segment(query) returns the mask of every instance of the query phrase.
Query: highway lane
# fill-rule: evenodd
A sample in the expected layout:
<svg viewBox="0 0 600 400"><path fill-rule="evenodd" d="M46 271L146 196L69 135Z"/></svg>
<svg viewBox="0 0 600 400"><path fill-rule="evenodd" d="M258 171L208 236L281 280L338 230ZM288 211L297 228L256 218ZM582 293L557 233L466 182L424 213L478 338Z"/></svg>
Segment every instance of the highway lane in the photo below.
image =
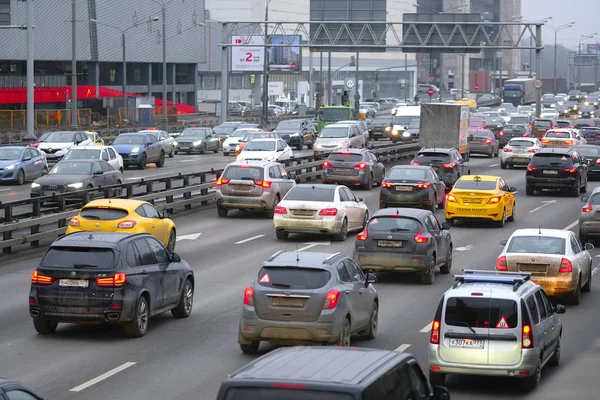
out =
<svg viewBox="0 0 600 400"><path fill-rule="evenodd" d="M352 253L354 234L346 242L326 244L330 239L303 235L294 236L286 242L276 240L271 220L251 214L233 213L227 219L217 218L214 208L199 209L177 220L180 239L187 234L201 233L197 240L178 240L177 251L195 268L197 284L193 316L186 320L174 320L169 314L153 319L147 337L135 340L124 339L119 328L61 325L56 335L45 337L35 334L27 310L27 297L30 273L39 259L39 252L3 259L0 280L0 374L31 384L49 399L154 398L158 395L172 399L214 399L220 382L226 375L254 358L242 355L236 342L239 313L243 290L255 277L262 262L277 250L284 249L292 251L316 244L309 250ZM570 226L578 217L582 205L578 199L559 196L524 197L524 170L499 170L498 159L473 159L472 173L502 174L512 186L517 186L517 220L501 229L479 224L459 225L451 229L455 247L454 274L462 268L493 269L497 255L500 251L499 241L509 237L514 229L538 226L561 229ZM438 275L433 286L423 286L413 277L379 273L377 286L381 301L379 337L372 341L354 341L355 345L392 349L401 348L416 355L425 369L429 325L441 295L452 283L452 277ZM600 305L600 288L596 280L591 294L584 294L581 307L569 307L564 317L563 358L565 362L574 361L600 333L593 310ZM476 378L449 379L449 387L454 399L524 397L506 380L491 380ZM371 210L377 209L378 189L369 192L357 191L365 200ZM81 385L116 368L123 369L106 379L82 389ZM272 348L263 344L261 352ZM443 211L436 213L443 221ZM547 371L544 381L551 375Z"/></svg>

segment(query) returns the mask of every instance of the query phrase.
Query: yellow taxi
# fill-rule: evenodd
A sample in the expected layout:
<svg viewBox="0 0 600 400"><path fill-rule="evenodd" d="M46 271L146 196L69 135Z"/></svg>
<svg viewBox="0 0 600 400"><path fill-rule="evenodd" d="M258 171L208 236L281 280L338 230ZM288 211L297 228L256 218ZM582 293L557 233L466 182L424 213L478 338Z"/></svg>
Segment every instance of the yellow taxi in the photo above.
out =
<svg viewBox="0 0 600 400"><path fill-rule="evenodd" d="M104 146L105 144L104 140L103 140L98 132L86 131L84 132L89 136L92 141L93 145L98 146Z"/></svg>
<svg viewBox="0 0 600 400"><path fill-rule="evenodd" d="M159 211L151 204L145 201L130 199L97 199L86 204L76 217L71 218L68 222L67 234L80 231L90 231L138 233L149 233L155 236L171 253L175 250L176 234L176 225L166 214Z"/></svg>
<svg viewBox="0 0 600 400"><path fill-rule="evenodd" d="M504 226L506 221L514 221L515 215L515 193L517 189L509 186L502 177L481 175L466 175L459 178L447 196L446 207L446 221L452 225L456 220L474 219L475 220L490 220L495 222L500 226Z"/></svg>

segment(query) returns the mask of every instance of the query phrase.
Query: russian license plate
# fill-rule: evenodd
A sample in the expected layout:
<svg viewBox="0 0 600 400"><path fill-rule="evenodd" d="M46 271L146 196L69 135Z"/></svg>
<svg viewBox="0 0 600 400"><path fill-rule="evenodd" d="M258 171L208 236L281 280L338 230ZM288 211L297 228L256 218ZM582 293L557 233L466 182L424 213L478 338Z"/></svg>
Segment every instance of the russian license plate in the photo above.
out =
<svg viewBox="0 0 600 400"><path fill-rule="evenodd" d="M304 216L309 216L313 214L313 211L311 210L294 210L294 214Z"/></svg>
<svg viewBox="0 0 600 400"><path fill-rule="evenodd" d="M398 241L382 240L378 240L378 246L381 247L394 247L398 248L402 247L402 241Z"/></svg>
<svg viewBox="0 0 600 400"><path fill-rule="evenodd" d="M411 186L396 186L395 189L397 191L412 191L413 189L413 187Z"/></svg>
<svg viewBox="0 0 600 400"><path fill-rule="evenodd" d="M350 170L352 169L347 168L335 168L336 172L347 173L353 170Z"/></svg>
<svg viewBox="0 0 600 400"><path fill-rule="evenodd" d="M276 297L272 299L272 305L275 306L297 307L303 307L304 305L304 299L302 298L292 298L280 297Z"/></svg>
<svg viewBox="0 0 600 400"><path fill-rule="evenodd" d="M449 342L449 346L452 347L461 348L484 349L484 340L477 340L465 338L464 339L452 338Z"/></svg>
<svg viewBox="0 0 600 400"><path fill-rule="evenodd" d="M88 280L66 279L60 279L59 282L59 286L64 287L75 287L86 288L90 285Z"/></svg>
<svg viewBox="0 0 600 400"><path fill-rule="evenodd" d="M467 198L463 198L463 202L465 203L476 204L480 204L482 203L482 199Z"/></svg>
<svg viewBox="0 0 600 400"><path fill-rule="evenodd" d="M554 175L558 174L558 171L554 170L544 170L543 173L545 174L549 174Z"/></svg>
<svg viewBox="0 0 600 400"><path fill-rule="evenodd" d="M239 184L234 184L236 185L231 185L233 189L238 190L243 190L245 191L250 189L250 187L249 185Z"/></svg>

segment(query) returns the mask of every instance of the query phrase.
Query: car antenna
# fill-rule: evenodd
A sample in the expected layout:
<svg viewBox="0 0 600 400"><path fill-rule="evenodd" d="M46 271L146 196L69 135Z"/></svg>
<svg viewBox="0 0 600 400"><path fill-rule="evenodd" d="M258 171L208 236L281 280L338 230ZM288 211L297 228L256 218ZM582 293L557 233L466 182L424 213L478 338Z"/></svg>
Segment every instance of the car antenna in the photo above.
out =
<svg viewBox="0 0 600 400"><path fill-rule="evenodd" d="M297 267L299 262L300 261L299 258L299 250L298 245L296 245L297 255L296 253L296 257Z"/></svg>

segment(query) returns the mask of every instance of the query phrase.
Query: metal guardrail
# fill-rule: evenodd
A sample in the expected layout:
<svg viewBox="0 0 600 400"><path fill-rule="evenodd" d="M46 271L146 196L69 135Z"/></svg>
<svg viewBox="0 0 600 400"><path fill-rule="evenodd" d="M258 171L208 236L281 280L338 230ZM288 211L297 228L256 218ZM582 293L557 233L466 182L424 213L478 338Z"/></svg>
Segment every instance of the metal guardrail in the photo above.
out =
<svg viewBox="0 0 600 400"><path fill-rule="evenodd" d="M66 233L68 219L78 214L82 205L93 199L100 198L133 198L153 203L158 209L172 213L176 210L190 209L195 205L205 206L215 200L214 187L215 182L221 175L224 169L210 169L212 170L188 174L182 174L122 184L15 201L0 204L0 232L2 236L0 243L0 254L6 254L32 247L39 247L42 239L54 239ZM313 155L294 159L284 162L287 171L296 173L297 182L309 182L318 180L322 173L323 161L328 155ZM417 142L398 145L376 145L370 147L383 163L387 163L412 156L420 148ZM47 201L55 205L49 207L42 207Z"/></svg>

